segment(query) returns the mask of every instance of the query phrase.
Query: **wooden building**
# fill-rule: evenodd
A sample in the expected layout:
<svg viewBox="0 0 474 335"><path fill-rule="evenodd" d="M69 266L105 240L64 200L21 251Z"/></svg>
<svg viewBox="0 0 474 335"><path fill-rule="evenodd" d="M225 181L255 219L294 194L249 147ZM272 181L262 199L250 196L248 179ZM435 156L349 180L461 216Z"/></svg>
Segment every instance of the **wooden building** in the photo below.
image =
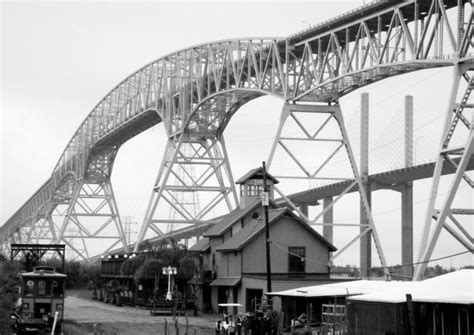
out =
<svg viewBox="0 0 474 335"><path fill-rule="evenodd" d="M346 278L347 281L337 280L339 281L327 284L303 287L284 291L270 293L270 295L279 297L281 300L282 311L284 316L283 324L284 328L290 327L293 320L297 320L300 315L306 314L306 326L316 331L321 331L331 329L344 332L347 328L346 315L347 298L353 296L383 291L401 287L407 286L411 283L399 281L363 280L350 280Z"/></svg>
<svg viewBox="0 0 474 335"><path fill-rule="evenodd" d="M265 226L263 209L260 198L263 188L263 169L252 170L236 182L240 187L241 200L240 207L225 216L211 228L203 234L204 237L188 250L199 253L201 270L207 275L207 280L201 279L200 297L198 297L198 306L200 310L218 312L218 303L241 303L246 311L253 310L256 302L265 297L266 289ZM273 201L273 187L278 181L268 173L266 177L269 190L269 224L271 247L272 290L283 290L302 286L315 282L326 283L330 281L328 261L330 252L336 251L335 247L286 207L278 207Z"/></svg>

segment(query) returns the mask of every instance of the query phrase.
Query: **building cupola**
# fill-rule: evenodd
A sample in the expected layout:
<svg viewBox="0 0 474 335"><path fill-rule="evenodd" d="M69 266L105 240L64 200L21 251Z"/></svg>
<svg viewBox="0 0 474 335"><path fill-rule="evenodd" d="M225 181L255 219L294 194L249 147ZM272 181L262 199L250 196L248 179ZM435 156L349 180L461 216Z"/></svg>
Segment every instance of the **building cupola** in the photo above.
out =
<svg viewBox="0 0 474 335"><path fill-rule="evenodd" d="M259 198L264 189L263 184L263 168L262 167L251 170L237 181L235 183L240 185L240 208L246 208L249 204L254 203L255 199ZM270 201L274 199L274 185L280 182L277 179L267 172L266 173L266 179Z"/></svg>

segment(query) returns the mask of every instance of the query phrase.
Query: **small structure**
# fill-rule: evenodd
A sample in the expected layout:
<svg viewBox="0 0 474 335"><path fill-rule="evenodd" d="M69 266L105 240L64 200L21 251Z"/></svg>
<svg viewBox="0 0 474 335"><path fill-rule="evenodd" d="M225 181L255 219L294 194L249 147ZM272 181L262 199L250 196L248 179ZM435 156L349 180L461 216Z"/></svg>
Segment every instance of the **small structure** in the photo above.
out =
<svg viewBox="0 0 474 335"><path fill-rule="evenodd" d="M321 330L341 331L346 329L346 301L347 297L386 290L401 287L408 286L409 282L395 281L361 280L350 281L304 287L278 292L272 292L268 295L280 297L284 316L283 327L286 328L297 326L307 326L310 328ZM300 318L304 314L304 321Z"/></svg>
<svg viewBox="0 0 474 335"><path fill-rule="evenodd" d="M27 271L32 271L33 267L39 266L42 258L48 253L52 253L60 258L62 267L60 271L65 272L65 244L17 244L13 243L11 246L11 254L10 261L13 261L19 255L23 255L25 259L25 266Z"/></svg>
<svg viewBox="0 0 474 335"><path fill-rule="evenodd" d="M450 334L473 334L474 330L474 269L464 269L419 282L408 282L405 286L373 293L350 297L348 301L348 309L347 314L349 334L362 334L366 335L387 334L433 335Z"/></svg>
<svg viewBox="0 0 474 335"><path fill-rule="evenodd" d="M249 172L236 182L240 187L240 207L223 217L211 228L203 234L204 237L188 250L199 253L202 275L199 282L201 286L198 302L198 308L205 311L219 312L218 304L231 303L241 303L246 312L262 307L261 302L266 290L265 226L263 209L259 195L263 192L263 168L257 168ZM328 261L330 252L335 251L335 247L286 207L278 207L273 201L274 184L278 183L277 179L267 173L266 176L270 202L269 207L269 223L271 246L272 285L278 291L302 286L317 281L325 283L330 282Z"/></svg>
<svg viewBox="0 0 474 335"><path fill-rule="evenodd" d="M20 274L21 278L21 290L20 297L15 308L15 312L12 316L12 321L11 326L15 332L22 333L45 330L50 332L54 328L56 332L60 333L61 323L63 319L66 275L61 273L57 273L53 267L39 266L34 268L32 272L24 272Z"/></svg>

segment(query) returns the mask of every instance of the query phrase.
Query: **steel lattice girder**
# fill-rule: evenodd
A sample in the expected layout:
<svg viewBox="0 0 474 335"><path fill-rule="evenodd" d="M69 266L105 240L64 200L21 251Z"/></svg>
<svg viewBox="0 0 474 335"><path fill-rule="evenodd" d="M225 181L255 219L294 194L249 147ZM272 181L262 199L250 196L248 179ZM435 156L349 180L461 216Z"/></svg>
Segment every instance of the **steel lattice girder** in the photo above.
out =
<svg viewBox="0 0 474 335"><path fill-rule="evenodd" d="M474 32L472 2L448 0L398 1L369 4L336 18L284 39L265 39L259 38L223 41L205 44L171 53L143 67L122 81L100 101L74 134L60 158L50 178L0 229L1 233L10 236L30 218L40 218L49 215L58 204L70 201L71 180L86 180L98 149L116 153L123 141L160 122L164 122L169 137L196 127L196 122L204 118L213 118L215 122L206 124L221 133L232 114L242 103L264 94L277 95L288 101L333 101L357 88L388 77L417 70L472 61L473 39ZM214 109L214 116L205 105L214 104L213 100L227 101L226 109ZM458 11L453 20L449 20L446 10ZM114 159L109 162L109 176ZM126 135L117 137L117 131Z"/></svg>
<svg viewBox="0 0 474 335"><path fill-rule="evenodd" d="M275 157L278 153L277 149L281 148L280 152L288 157L287 161L293 161L298 167L295 172L282 175L274 174L276 178L287 178L292 180L301 179L316 181L326 185L344 180L350 182L347 187L328 207L324 207L311 219L304 213L281 191L275 185L275 190L284 198L288 205L311 225L319 225L318 220L329 210L350 190L356 186L360 196L362 207L368 222L357 224L340 224L332 222L323 224L334 226L357 227L361 231L354 238L330 258L331 262L353 244L366 235L372 236L380 262L384 268L385 274L389 274L384 253L371 212L370 206L361 175L358 170L339 104L330 105L286 104L283 108L279 127L268 160L268 169L270 170ZM317 156L324 156L318 161L304 162L298 159L298 152L301 156L301 145L290 148L287 142L308 142L312 144L312 152L318 152ZM290 120L294 121L300 135L294 135L290 137L285 135L285 126ZM346 165L344 176L324 175L334 169L335 165L340 166ZM330 128L333 124L338 128L339 134L331 131L331 138L324 137L325 128ZM330 143L331 147L326 153L317 150L321 142ZM302 113L310 116L304 122L299 118Z"/></svg>
<svg viewBox="0 0 474 335"><path fill-rule="evenodd" d="M209 223L205 220L207 214L224 201L228 211L235 208L238 202L235 188L223 137L203 138L199 139L193 134L181 134L168 141L164 156L147 209L144 220L135 247L135 251L139 250L148 230L152 230L160 237L165 236L161 225L178 224L190 224L197 226ZM200 206L191 208L187 207L182 195L191 192L195 193L201 201ZM160 202L168 206L168 210L156 210ZM175 212L177 218L166 217L170 209Z"/></svg>
<svg viewBox="0 0 474 335"><path fill-rule="evenodd" d="M421 280L443 227L451 234L468 250L473 252L473 239L455 218L453 214L452 203L462 180L471 188L474 188L474 183L466 173L466 168L469 161L474 154L474 112L470 121L464 113L468 109L474 109L473 97L474 83L474 64L459 64L454 69L454 77L449 104L447 109L445 123L433 177L433 181L423 230L417 267L415 268L414 279ZM448 193L443 198L440 210L435 211L435 202L439 186L442 168L445 163L454 164L456 171L451 180ZM465 145L461 147L450 147L450 141L456 128L465 126L468 130ZM448 217L466 236L468 241L454 231L447 221ZM461 89L460 85L463 80L467 81L467 86L458 101L458 93ZM457 212L464 213L472 213L474 207ZM461 156L460 160L457 165L451 156ZM435 219L434 224L431 219Z"/></svg>
<svg viewBox="0 0 474 335"><path fill-rule="evenodd" d="M88 259L90 255L87 241L98 238L111 241L106 251L110 250L119 243L127 250L127 246L124 233L115 198L110 181L97 183L77 183L73 195L71 202L67 205L66 212L62 215L63 221L57 234L56 243L62 242L72 249L84 259ZM79 251L74 245L75 240L79 240L82 244L83 251ZM84 222L84 218L91 219L95 219L93 224Z"/></svg>

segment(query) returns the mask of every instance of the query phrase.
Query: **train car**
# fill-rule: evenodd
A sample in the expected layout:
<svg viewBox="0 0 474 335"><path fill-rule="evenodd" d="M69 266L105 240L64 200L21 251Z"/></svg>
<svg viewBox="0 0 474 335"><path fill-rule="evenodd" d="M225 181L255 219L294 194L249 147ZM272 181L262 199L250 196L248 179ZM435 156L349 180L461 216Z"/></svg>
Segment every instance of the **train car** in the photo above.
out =
<svg viewBox="0 0 474 335"><path fill-rule="evenodd" d="M55 328L55 332L60 332L61 324L63 318L65 291L65 280L67 276L64 274L56 272L54 268L42 266L33 268L32 272L21 273L21 282L20 297L17 304L15 313L12 316L12 329L18 333L34 333L35 331L50 330L53 328L54 319L57 312Z"/></svg>

